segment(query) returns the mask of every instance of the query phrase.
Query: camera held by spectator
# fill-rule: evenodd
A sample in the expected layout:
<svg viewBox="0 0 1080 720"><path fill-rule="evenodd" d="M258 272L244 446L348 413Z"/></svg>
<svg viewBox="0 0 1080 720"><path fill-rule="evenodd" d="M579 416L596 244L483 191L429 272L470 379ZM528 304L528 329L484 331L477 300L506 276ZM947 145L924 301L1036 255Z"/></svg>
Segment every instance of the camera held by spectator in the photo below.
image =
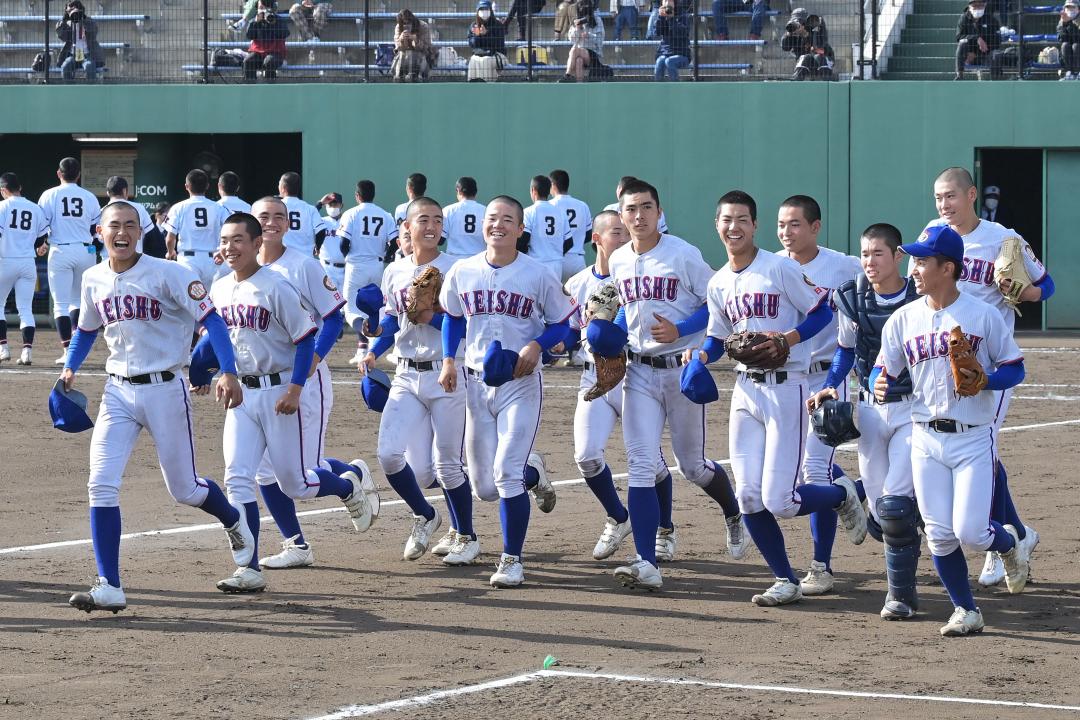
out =
<svg viewBox="0 0 1080 720"><path fill-rule="evenodd" d="M70 0L65 8L63 17L57 22L55 30L57 36L64 44L57 58L58 66L64 79L70 81L74 79L76 70L80 68L84 70L87 80L92 81L96 79L98 68L105 66L104 52L97 38L97 27L95 22L86 12L82 0Z"/></svg>
<svg viewBox="0 0 1080 720"><path fill-rule="evenodd" d="M833 76L834 52L828 42L828 33L825 21L819 16L811 14L804 8L796 8L785 26L785 33L781 40L781 48L797 58L795 69L792 79L800 81L810 79L830 80Z"/></svg>

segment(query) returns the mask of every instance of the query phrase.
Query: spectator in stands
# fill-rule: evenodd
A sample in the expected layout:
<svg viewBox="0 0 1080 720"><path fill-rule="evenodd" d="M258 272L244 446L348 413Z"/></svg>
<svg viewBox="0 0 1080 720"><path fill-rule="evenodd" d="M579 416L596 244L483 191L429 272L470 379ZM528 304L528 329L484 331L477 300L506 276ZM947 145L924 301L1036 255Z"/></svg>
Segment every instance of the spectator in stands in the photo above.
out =
<svg viewBox="0 0 1080 720"><path fill-rule="evenodd" d="M517 18L518 30L518 40L526 40L526 26L528 19L528 12L535 14L541 11L546 1L547 0L513 0L511 7L504 21L504 25L508 26L512 19Z"/></svg>
<svg viewBox="0 0 1080 720"><path fill-rule="evenodd" d="M748 36L748 40L760 40L767 11L769 10L768 0L713 0L712 7L714 26L714 40L728 40L728 26L726 14L730 13L750 11L751 15L750 27Z"/></svg>
<svg viewBox="0 0 1080 720"><path fill-rule="evenodd" d="M333 4L329 1L311 0L301 0L290 7L289 15L297 29L298 34L302 41L318 39L328 23Z"/></svg>
<svg viewBox="0 0 1080 720"><path fill-rule="evenodd" d="M480 0L477 5L475 18L468 35L468 43L472 51L467 72L468 82L496 81L507 60L505 38L506 31L504 23L495 17L491 0Z"/></svg>
<svg viewBox="0 0 1080 720"><path fill-rule="evenodd" d="M649 18L647 22L646 39L660 39L656 29L657 23L660 16L660 11L662 0L652 0L652 7ZM691 0L675 0L674 6L676 16L683 18L688 28L693 26L693 12L694 8Z"/></svg>
<svg viewBox="0 0 1080 720"><path fill-rule="evenodd" d="M797 8L793 12L785 28L785 33L781 40L781 48L797 58L792 80L801 81L809 79L831 80L833 75L834 51L828 43L828 32L824 20L818 16L809 14L804 8Z"/></svg>
<svg viewBox="0 0 1080 720"><path fill-rule="evenodd" d="M614 40L621 40L623 28L628 28L630 33L630 40L640 40L639 13L638 0L610 0L610 11L615 17Z"/></svg>
<svg viewBox="0 0 1080 720"><path fill-rule="evenodd" d="M394 57L391 68L395 82L422 82L427 80L437 58L437 51L432 42L430 31L426 23L421 22L409 9L402 9L397 16L394 38Z"/></svg>
<svg viewBox="0 0 1080 720"><path fill-rule="evenodd" d="M963 80L965 65L989 63L991 79L1000 79L1002 75L1002 52L997 49L1001 43L1000 22L994 14L986 12L986 0L971 0L960 17L957 26L956 74L954 79Z"/></svg>
<svg viewBox="0 0 1080 720"><path fill-rule="evenodd" d="M558 3L553 26L554 34L556 40L562 40L564 35L567 34L577 18L577 11L576 0L566 0Z"/></svg>
<svg viewBox="0 0 1080 720"><path fill-rule="evenodd" d="M267 80L276 79L276 71L284 63L286 56L286 39L290 34L288 25L276 14L276 0L260 0L255 19L247 27L247 37L251 42L243 62L244 80L255 81L256 73L261 67Z"/></svg>
<svg viewBox="0 0 1080 720"><path fill-rule="evenodd" d="M674 0L662 0L656 25L656 33L660 39L655 66L655 81L671 80L679 81L679 70L690 65L690 37L689 24L685 15L677 12Z"/></svg>
<svg viewBox="0 0 1080 720"><path fill-rule="evenodd" d="M600 79L603 75L604 66L602 62L603 45L605 32L602 21L592 4L592 0L578 0L578 17L569 32L569 40L572 44L567 63L566 74L559 82L583 82L587 77L591 79Z"/></svg>
<svg viewBox="0 0 1080 720"><path fill-rule="evenodd" d="M58 21L55 28L57 37L64 43L57 60L63 79L70 81L74 79L77 67L84 70L87 81L95 81L99 67L105 67L105 58L103 50L97 39L97 24L86 12L82 0L71 0L66 6L63 17Z"/></svg>
<svg viewBox="0 0 1080 720"><path fill-rule="evenodd" d="M1057 27L1058 40L1061 44L1061 60L1064 72L1060 80L1080 80L1080 25L1077 20L1080 9L1080 3L1076 0L1066 0L1060 15L1060 21Z"/></svg>

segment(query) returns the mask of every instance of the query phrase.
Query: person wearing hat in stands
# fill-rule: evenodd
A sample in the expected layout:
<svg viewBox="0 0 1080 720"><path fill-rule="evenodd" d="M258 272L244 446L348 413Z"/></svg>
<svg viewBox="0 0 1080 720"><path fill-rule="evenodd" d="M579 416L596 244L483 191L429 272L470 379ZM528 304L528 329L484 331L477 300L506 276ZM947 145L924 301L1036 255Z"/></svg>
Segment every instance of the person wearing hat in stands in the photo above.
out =
<svg viewBox="0 0 1080 720"><path fill-rule="evenodd" d="M980 216L983 219L1003 225L1007 227L1012 227L1006 215L1002 214L1000 206L1000 188L995 185L990 185L985 187L983 194L983 201Z"/></svg>
<svg viewBox="0 0 1080 720"><path fill-rule="evenodd" d="M1061 44L1061 60L1064 71L1060 80L1080 80L1080 24L1077 19L1080 14L1080 2L1076 0L1066 0L1060 14L1060 20L1057 28L1058 40Z"/></svg>
<svg viewBox="0 0 1080 720"><path fill-rule="evenodd" d="M965 65L986 64L990 66L991 79L1000 79L1002 75L1002 52L996 49L1001 45L1000 27L1001 23L995 14L987 11L986 0L971 0L958 20L956 39L957 43L956 58L956 74L954 79L963 80Z"/></svg>
<svg viewBox="0 0 1080 720"><path fill-rule="evenodd" d="M491 0L480 0L477 4L475 17L468 34L468 43L472 51L468 66L467 76L468 82L496 81L507 61L506 54L506 29L504 24L495 17Z"/></svg>

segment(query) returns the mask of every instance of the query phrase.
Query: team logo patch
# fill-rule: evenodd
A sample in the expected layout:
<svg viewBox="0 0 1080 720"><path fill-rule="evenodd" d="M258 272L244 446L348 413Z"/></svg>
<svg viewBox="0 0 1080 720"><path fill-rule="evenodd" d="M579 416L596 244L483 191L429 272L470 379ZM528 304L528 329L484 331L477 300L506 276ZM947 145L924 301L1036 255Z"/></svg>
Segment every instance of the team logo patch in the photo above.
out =
<svg viewBox="0 0 1080 720"><path fill-rule="evenodd" d="M928 241L928 233L925 231L918 237L917 242L922 243L924 243Z"/></svg>
<svg viewBox="0 0 1080 720"><path fill-rule="evenodd" d="M336 286L329 276L324 275L324 280L323 282L326 289L332 292L336 292L337 290Z"/></svg>
<svg viewBox="0 0 1080 720"><path fill-rule="evenodd" d="M194 300L198 301L203 299L208 295L205 287L201 281L196 280L190 283L187 289L189 296Z"/></svg>

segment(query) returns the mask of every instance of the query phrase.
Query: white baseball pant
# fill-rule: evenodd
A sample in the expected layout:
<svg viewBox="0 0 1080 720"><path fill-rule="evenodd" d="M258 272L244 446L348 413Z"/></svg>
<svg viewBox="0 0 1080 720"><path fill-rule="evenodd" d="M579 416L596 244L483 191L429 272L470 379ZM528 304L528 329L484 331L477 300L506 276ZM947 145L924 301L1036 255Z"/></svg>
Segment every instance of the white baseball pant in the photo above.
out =
<svg viewBox="0 0 1080 720"><path fill-rule="evenodd" d="M0 314L10 293L14 288L16 305L20 320L20 328L36 327L32 307L33 296L36 285L36 267L34 258L0 258Z"/></svg>
<svg viewBox="0 0 1080 720"><path fill-rule="evenodd" d="M914 496L911 459L911 443L912 425L911 414L912 400L881 404L874 402L869 394L863 392L863 399L859 402L858 425L861 436L858 441L859 470L871 514L878 520L876 505L877 500L884 495Z"/></svg>
<svg viewBox="0 0 1080 720"><path fill-rule="evenodd" d="M357 262L347 261L345 271L344 291L347 304L345 308L345 315L346 321L351 327L357 319L369 319L369 324L373 326L379 322L379 318L370 319L364 314L360 312L355 303L357 290L370 284L381 285L383 270L382 262L375 258L367 258Z"/></svg>
<svg viewBox="0 0 1080 720"><path fill-rule="evenodd" d="M199 251L181 251L177 252L177 263L193 271L199 279L208 290L219 275L221 268L225 268L221 275L230 271L226 264L218 265L213 262L213 252ZM186 252L194 252L193 256L186 254Z"/></svg>
<svg viewBox="0 0 1080 720"><path fill-rule="evenodd" d="M621 382L604 395L591 401L586 401L583 396L595 383L596 372L594 368L589 368L581 373L578 397L574 418L574 459L583 477L587 478L594 477L602 471L606 464L605 449L616 423L621 417L625 384ZM656 482L661 482L667 477L668 469L661 451L657 451Z"/></svg>
<svg viewBox="0 0 1080 720"><path fill-rule="evenodd" d="M93 245L77 242L68 244L50 246L48 258L48 280L53 303L53 316L59 318L81 307L81 283L83 273L97 263L96 252Z"/></svg>
<svg viewBox="0 0 1080 720"><path fill-rule="evenodd" d="M465 452L474 494L478 499L492 501L501 498L512 498L524 493L524 471L539 428L543 396L542 372L537 371L527 376L510 381L497 388L484 385L478 373L474 374L466 370L466 409Z"/></svg>
<svg viewBox="0 0 1080 720"><path fill-rule="evenodd" d="M319 467L323 459L325 437L330 413L333 406L333 393L330 370L325 360L321 360L316 367L316 371L306 382L301 393L300 413L304 426L304 432L314 434L318 439L315 460L311 467ZM270 485L278 482L268 450L263 456L256 473L256 480L259 485Z"/></svg>

